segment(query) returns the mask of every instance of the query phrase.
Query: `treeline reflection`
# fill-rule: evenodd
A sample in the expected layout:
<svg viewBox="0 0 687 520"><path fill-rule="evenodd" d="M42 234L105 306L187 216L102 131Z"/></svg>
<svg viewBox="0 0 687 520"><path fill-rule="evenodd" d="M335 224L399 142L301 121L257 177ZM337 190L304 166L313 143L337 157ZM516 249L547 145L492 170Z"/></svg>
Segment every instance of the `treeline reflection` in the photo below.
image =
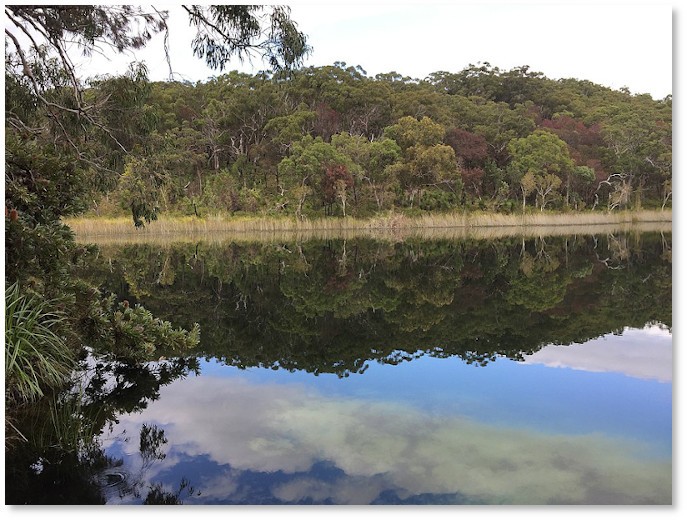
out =
<svg viewBox="0 0 687 520"><path fill-rule="evenodd" d="M505 238L493 240L377 240L368 238L316 240L266 243L208 242L167 244L104 245L84 274L103 289L133 303L141 302L156 315L179 326L190 327L197 321L201 327L201 342L197 354L240 367L265 367L344 375L363 372L370 361L396 363L422 355L460 358L469 363L485 364L501 355L517 360L549 344L570 344L654 322L672 327L671 233L640 233L534 238Z"/></svg>

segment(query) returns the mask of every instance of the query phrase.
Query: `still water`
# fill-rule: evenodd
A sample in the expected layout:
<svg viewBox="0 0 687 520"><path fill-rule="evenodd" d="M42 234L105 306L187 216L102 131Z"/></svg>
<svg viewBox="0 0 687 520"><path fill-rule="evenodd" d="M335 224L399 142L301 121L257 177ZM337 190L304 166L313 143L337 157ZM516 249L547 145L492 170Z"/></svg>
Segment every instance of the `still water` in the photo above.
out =
<svg viewBox="0 0 687 520"><path fill-rule="evenodd" d="M201 325L201 343L193 353L160 353L164 357L134 365L93 354L85 359L82 377L64 403L77 400L81 427L88 426L94 439L73 458L24 453L14 464L29 467L23 484L43 482L41 498L8 483L8 498L35 503L62 499L78 503L291 504L670 504L672 500L672 299L670 234L644 234L485 240L332 240L106 245L83 273L89 280L179 326ZM53 483L55 492L45 491L45 480Z"/></svg>

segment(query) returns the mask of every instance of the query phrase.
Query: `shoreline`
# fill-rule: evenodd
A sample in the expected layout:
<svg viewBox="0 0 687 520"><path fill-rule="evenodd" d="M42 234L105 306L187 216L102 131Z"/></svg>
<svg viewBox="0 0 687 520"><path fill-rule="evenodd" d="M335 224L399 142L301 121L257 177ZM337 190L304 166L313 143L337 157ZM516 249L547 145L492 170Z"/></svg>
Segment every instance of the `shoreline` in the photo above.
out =
<svg viewBox="0 0 687 520"><path fill-rule="evenodd" d="M431 214L414 217L396 214L360 219L349 217L306 219L214 215L205 218L164 216L140 229L135 228L130 217L95 217L62 219L76 235L77 241L114 242L128 242L199 238L207 239L236 238L258 240L298 237L326 238L363 236L398 239L415 236L433 238L495 238L509 236L540 236L590 234L636 231L672 232L672 210L642 210L607 213L540 213L510 215L489 213Z"/></svg>

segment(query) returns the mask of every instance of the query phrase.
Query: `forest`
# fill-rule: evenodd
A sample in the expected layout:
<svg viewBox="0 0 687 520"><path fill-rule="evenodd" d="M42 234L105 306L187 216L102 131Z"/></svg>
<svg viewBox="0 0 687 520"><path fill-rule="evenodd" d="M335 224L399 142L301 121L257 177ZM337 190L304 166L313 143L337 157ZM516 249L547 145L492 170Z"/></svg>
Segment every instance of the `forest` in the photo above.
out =
<svg viewBox="0 0 687 520"><path fill-rule="evenodd" d="M437 72L420 81L394 72L368 77L363 69L338 62L330 66L298 68L287 72L262 72L254 76L234 71L195 84L180 82L148 82L144 64L133 64L127 76L92 78L83 94L87 102L99 107L104 120L78 133L80 155L98 158L99 168L83 162L61 181L60 188L81 191L78 210L94 216L129 214L138 227L155 219L161 213L203 216L210 214L315 217L330 215L364 217L396 210L408 213L482 210L494 212L599 210L664 208L672 202L672 100L614 90L578 79L553 80L524 66L505 71L487 63L469 66L458 72ZM16 128L9 125L6 138L9 170L6 185L8 203L19 209L30 203L26 192L32 192L21 166L28 161L61 161L47 142L33 141L30 148L42 156L26 157ZM7 81L7 99L11 111L21 108L20 85ZM36 126L44 114L38 111L30 125Z"/></svg>
<svg viewBox="0 0 687 520"><path fill-rule="evenodd" d="M330 66L297 68L287 74L266 72L250 75L233 71L195 84L179 82L148 82L144 65L133 66L126 77L93 79L86 94L96 103L106 103L107 126L129 154L107 146L97 153L111 157L112 174L101 177L100 193L88 193L92 215L130 213L136 225L143 225L162 212L202 216L212 213L310 217L331 215L364 217L392 210L409 213L482 210L496 212L520 211L663 208L672 200L672 101L607 88L580 79L553 80L524 66L505 71L487 63L469 66L458 72L437 72L419 81L394 72L369 77L361 67L338 62ZM103 145L92 137L93 146Z"/></svg>

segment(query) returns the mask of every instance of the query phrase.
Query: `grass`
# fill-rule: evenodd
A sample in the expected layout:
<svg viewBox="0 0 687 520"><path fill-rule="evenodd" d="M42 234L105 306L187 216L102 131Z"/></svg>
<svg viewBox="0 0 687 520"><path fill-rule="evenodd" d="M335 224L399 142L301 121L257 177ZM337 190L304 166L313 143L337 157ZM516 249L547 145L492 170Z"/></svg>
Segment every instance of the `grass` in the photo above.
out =
<svg viewBox="0 0 687 520"><path fill-rule="evenodd" d="M56 387L64 383L76 363L69 347L56 331L65 317L48 309L49 302L41 301L21 294L19 286L15 283L6 288L5 301L5 374L6 396L15 401L24 402L36 400L43 396L45 387Z"/></svg>
<svg viewBox="0 0 687 520"><path fill-rule="evenodd" d="M111 242L151 241L197 237L228 238L253 240L280 237L288 238L301 237L323 238L364 236L402 238L412 236L458 238L465 237L538 236L599 233L633 230L655 230L669 232L672 227L672 211L645 210L607 213L601 212L569 213L533 213L509 215L490 213L467 213L433 214L411 217L400 214L390 214L367 219L345 218L322 218L298 220L294 218L209 216L204 218L164 216L142 229L136 229L130 218L74 218L65 220L80 241Z"/></svg>

